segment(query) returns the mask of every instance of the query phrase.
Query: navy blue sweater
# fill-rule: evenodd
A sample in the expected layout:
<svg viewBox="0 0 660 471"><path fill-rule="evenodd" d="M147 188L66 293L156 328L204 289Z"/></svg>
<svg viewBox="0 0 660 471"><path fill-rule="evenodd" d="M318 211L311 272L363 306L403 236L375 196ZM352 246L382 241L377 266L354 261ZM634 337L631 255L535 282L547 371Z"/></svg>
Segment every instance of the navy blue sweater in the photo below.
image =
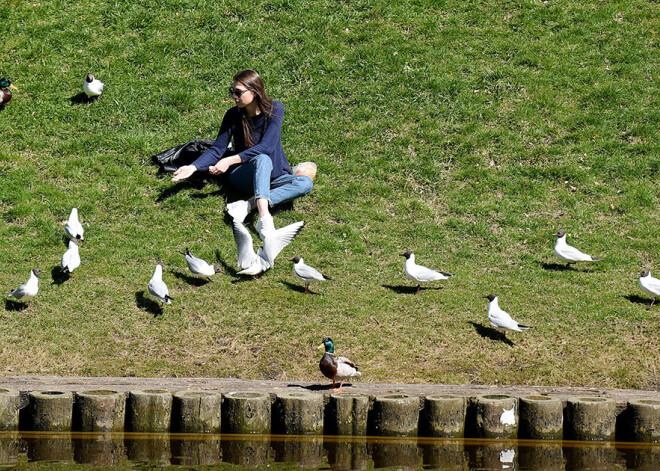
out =
<svg viewBox="0 0 660 471"><path fill-rule="evenodd" d="M284 174L293 174L281 144L281 130L284 113L284 105L278 101L273 101L273 112L270 118L263 113L250 118L252 122L252 140L255 144L252 148L247 148L243 133L241 119L238 107L232 107L226 112L221 124L219 133L212 147L203 153L193 164L198 170L208 171L209 167L214 165L222 158L238 154L243 163L247 162L259 154L265 154L269 156L273 164L270 181ZM233 137L234 149L228 152L226 148ZM232 171L233 166L227 171Z"/></svg>

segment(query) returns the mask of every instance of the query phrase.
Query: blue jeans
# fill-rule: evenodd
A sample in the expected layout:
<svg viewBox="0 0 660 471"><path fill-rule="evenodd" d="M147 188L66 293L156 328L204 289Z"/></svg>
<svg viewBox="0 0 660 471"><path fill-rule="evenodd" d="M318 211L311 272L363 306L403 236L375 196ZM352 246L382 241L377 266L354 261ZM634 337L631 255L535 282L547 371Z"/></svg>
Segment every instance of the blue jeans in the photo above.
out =
<svg viewBox="0 0 660 471"><path fill-rule="evenodd" d="M313 182L308 176L284 174L271 181L272 163L270 157L264 154L259 154L249 161L239 165L228 174L228 181L234 188L243 193L252 193L255 199L264 198L268 200L270 208L280 203L293 200L310 192L313 186Z"/></svg>

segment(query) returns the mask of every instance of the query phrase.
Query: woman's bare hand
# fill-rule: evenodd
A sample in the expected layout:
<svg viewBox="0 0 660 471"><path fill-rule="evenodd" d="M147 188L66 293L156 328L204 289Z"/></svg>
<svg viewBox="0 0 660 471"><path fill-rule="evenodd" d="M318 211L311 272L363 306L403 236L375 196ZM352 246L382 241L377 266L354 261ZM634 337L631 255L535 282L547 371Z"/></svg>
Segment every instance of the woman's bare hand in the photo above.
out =
<svg viewBox="0 0 660 471"><path fill-rule="evenodd" d="M174 175L171 181L175 182L183 180L188 178L198 169L193 165L188 165L186 166L181 166L178 170L174 172Z"/></svg>

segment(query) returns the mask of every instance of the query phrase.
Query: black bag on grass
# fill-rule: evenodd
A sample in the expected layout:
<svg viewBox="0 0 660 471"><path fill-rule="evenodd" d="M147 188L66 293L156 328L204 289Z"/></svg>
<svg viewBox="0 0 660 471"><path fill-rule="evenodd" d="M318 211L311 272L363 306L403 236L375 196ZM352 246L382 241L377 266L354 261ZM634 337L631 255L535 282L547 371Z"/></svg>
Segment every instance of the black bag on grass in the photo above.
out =
<svg viewBox="0 0 660 471"><path fill-rule="evenodd" d="M209 148L213 145L214 140L206 139L195 139L167 150L153 156L152 159L154 163L159 165L162 171L172 173L176 171L180 167L191 164Z"/></svg>

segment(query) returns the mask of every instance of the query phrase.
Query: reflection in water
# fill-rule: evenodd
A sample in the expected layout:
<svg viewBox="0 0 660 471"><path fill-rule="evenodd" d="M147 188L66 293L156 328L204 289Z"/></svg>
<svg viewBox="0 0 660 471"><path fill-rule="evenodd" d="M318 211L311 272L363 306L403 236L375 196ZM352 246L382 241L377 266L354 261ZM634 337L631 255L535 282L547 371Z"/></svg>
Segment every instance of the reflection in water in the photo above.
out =
<svg viewBox="0 0 660 471"><path fill-rule="evenodd" d="M171 440L172 460L172 464L188 466L209 465L217 463L221 461L221 455L220 436L218 435L211 437L207 435L201 435L197 436L185 435L180 438L173 435Z"/></svg>
<svg viewBox="0 0 660 471"><path fill-rule="evenodd" d="M317 468L323 465L324 452L323 447L323 436L311 436L309 437L280 437L270 443L275 453L275 461L287 463L296 463L305 468Z"/></svg>
<svg viewBox="0 0 660 471"><path fill-rule="evenodd" d="M222 451L222 457L224 462L250 467L260 466L268 464L270 460L270 436L266 435L239 435L229 436L224 435L221 441Z"/></svg>
<svg viewBox="0 0 660 471"><path fill-rule="evenodd" d="M334 470L340 471L357 470L359 471L367 469L369 458L366 438L361 437L352 439L349 438L345 439L334 437L333 438L327 437L324 445L327 452L327 458L329 466Z"/></svg>
<svg viewBox="0 0 660 471"><path fill-rule="evenodd" d="M139 433L129 433L125 435L125 447L128 460L133 461L149 463L164 466L171 464L171 443L169 435L165 434Z"/></svg>
<svg viewBox="0 0 660 471"><path fill-rule="evenodd" d="M614 470L627 469L644 471L660 469L660 444L517 440L497 440L371 437L236 435L224 434L97 434L25 432L0 432L0 470L45 469L43 462L48 461L47 467L57 469L86 469L97 467L130 470L173 465L193 469L252 469L271 466L280 469L299 468L340 471L387 468L404 470L425 469L459 470L468 469L493 470Z"/></svg>
<svg viewBox="0 0 660 471"><path fill-rule="evenodd" d="M77 463L86 464L97 467L106 467L117 466L121 461L125 460L124 445L124 437L118 434L102 433L96 434L87 434L79 436L73 439L74 451L74 458Z"/></svg>

